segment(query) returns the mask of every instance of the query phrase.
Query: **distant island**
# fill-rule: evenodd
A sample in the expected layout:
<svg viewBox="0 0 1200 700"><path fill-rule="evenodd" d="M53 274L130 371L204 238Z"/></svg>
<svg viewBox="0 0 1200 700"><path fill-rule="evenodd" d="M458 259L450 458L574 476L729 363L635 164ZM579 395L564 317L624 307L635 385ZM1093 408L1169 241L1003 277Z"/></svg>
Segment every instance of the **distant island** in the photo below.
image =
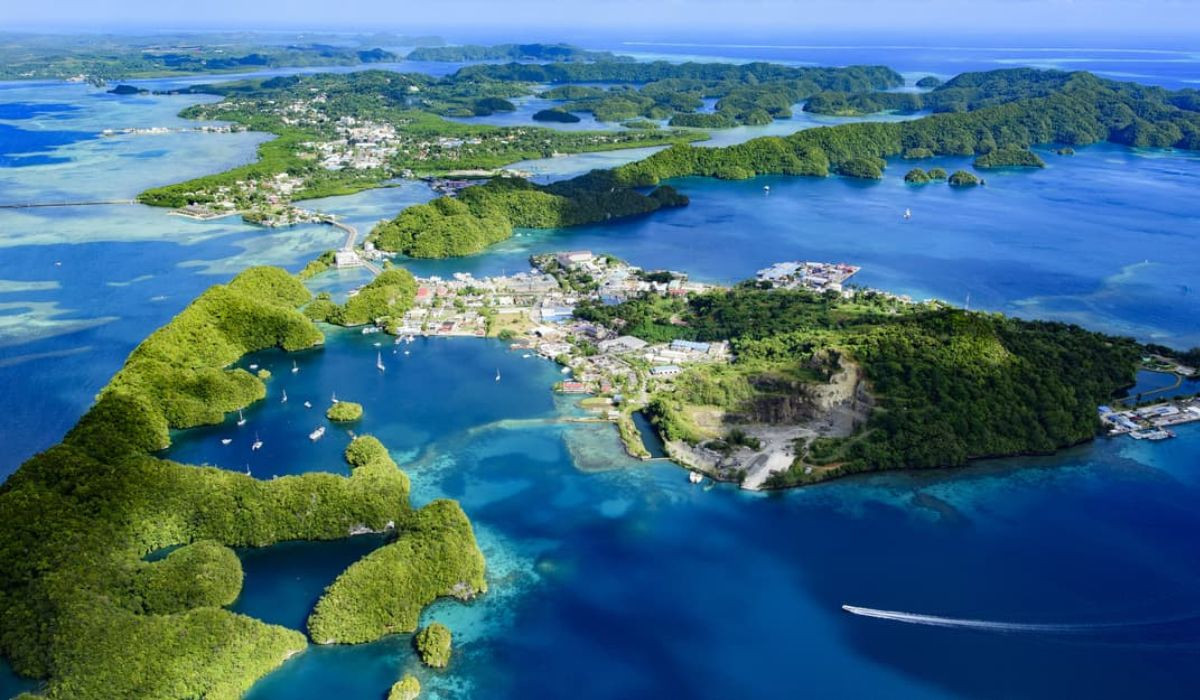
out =
<svg viewBox="0 0 1200 700"><path fill-rule="evenodd" d="M109 94L120 95L128 95L149 94L149 90L125 84L120 84L108 91Z"/></svg>
<svg viewBox="0 0 1200 700"><path fill-rule="evenodd" d="M536 121L568 123L577 123L581 121L581 118L563 109L557 108L546 109L540 110L532 115L532 119Z"/></svg>
<svg viewBox="0 0 1200 700"><path fill-rule="evenodd" d="M634 57L622 56L605 51L592 51L566 44L553 44L531 43L529 44L469 45L436 46L418 47L404 57L409 61L464 62L471 61L538 61L561 62L635 62Z"/></svg>

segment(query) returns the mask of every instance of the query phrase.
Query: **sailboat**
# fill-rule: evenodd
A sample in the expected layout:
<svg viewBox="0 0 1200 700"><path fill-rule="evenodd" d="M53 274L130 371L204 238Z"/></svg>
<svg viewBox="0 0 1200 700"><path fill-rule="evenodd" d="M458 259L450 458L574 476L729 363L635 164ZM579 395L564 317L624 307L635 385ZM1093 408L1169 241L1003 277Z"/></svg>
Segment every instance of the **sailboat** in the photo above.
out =
<svg viewBox="0 0 1200 700"><path fill-rule="evenodd" d="M764 185L763 188L764 194L769 194L770 192L770 186L768 185Z"/></svg>
<svg viewBox="0 0 1200 700"><path fill-rule="evenodd" d="M239 418L235 425L241 426L245 424L246 420L241 409L237 412L239 413Z"/></svg>
<svg viewBox="0 0 1200 700"><path fill-rule="evenodd" d="M294 359L293 364L293 366L291 370L292 373L298 373L299 369L298 365Z"/></svg>
<svg viewBox="0 0 1200 700"><path fill-rule="evenodd" d="M906 221L907 220L911 219L912 214L911 213L911 209L907 208L906 208L904 212L903 217Z"/></svg>
<svg viewBox="0 0 1200 700"><path fill-rule="evenodd" d="M288 397L285 389L282 393L281 402L281 403L285 403L288 401Z"/></svg>
<svg viewBox="0 0 1200 700"><path fill-rule="evenodd" d="M385 365L383 364L382 359L381 353L377 353L377 357L376 368L381 372L385 371L386 369Z"/></svg>
<svg viewBox="0 0 1200 700"><path fill-rule="evenodd" d="M307 408L312 408L312 406L311 402L306 400L303 405Z"/></svg>
<svg viewBox="0 0 1200 700"><path fill-rule="evenodd" d="M263 443L259 437L257 433L255 435L255 440L252 444L251 450L256 451L262 447Z"/></svg>
<svg viewBox="0 0 1200 700"><path fill-rule="evenodd" d="M246 469L244 473L249 476L250 474L251 476L251 471L249 466L247 463L246 468Z"/></svg>
<svg viewBox="0 0 1200 700"><path fill-rule="evenodd" d="M501 379L501 374L498 368L497 369L495 379L498 383Z"/></svg>
<svg viewBox="0 0 1200 700"><path fill-rule="evenodd" d="M333 404L337 404L339 402L336 396L336 391L332 392L331 401Z"/></svg>

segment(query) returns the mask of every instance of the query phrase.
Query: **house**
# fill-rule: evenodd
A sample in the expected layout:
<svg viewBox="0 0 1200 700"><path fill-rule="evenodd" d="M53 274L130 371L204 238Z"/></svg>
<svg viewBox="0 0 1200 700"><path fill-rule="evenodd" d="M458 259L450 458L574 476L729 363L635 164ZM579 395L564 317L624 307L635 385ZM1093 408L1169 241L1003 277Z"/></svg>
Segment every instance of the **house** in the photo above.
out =
<svg viewBox="0 0 1200 700"><path fill-rule="evenodd" d="M707 354L711 348L709 343L684 340L680 339L676 339L671 342L670 347L672 351L693 352L703 354Z"/></svg>
<svg viewBox="0 0 1200 700"><path fill-rule="evenodd" d="M574 381L565 381L561 383L560 391L563 393L587 393L586 387L582 382Z"/></svg>
<svg viewBox="0 0 1200 700"><path fill-rule="evenodd" d="M569 251L556 254L555 259L562 267L569 268L575 265L591 262L595 257L591 251L584 250L578 251Z"/></svg>
<svg viewBox="0 0 1200 700"><path fill-rule="evenodd" d="M682 368L676 365L659 365L651 368L651 373L653 376L660 377L673 376L679 374L682 370Z"/></svg>
<svg viewBox="0 0 1200 700"><path fill-rule="evenodd" d="M352 250L340 250L335 253L335 264L337 268L345 268L361 266L364 264L362 260L356 252Z"/></svg>

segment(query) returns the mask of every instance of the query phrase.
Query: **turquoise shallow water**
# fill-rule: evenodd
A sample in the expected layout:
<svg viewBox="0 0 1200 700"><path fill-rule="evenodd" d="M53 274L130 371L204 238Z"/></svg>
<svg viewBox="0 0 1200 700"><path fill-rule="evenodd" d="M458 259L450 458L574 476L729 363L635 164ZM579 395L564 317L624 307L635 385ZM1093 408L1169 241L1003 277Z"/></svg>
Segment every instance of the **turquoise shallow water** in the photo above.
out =
<svg viewBox="0 0 1200 700"><path fill-rule="evenodd" d="M1192 535L1200 524L1200 429L1184 428L1167 444L1104 440L1051 458L995 461L967 470L861 478L785 494L751 495L726 486L693 488L678 467L629 461L609 426L561 423L578 410L549 393L557 368L486 341L439 339L414 343L407 357L354 333L333 333L326 349L298 354L299 374L279 352L245 359L276 368L267 400L248 409L242 429L231 424L180 433L169 456L269 476L315 470L342 472L347 431L333 427L317 445L307 440L332 392L364 403L368 415L357 429L381 436L413 479L416 502L447 496L462 500L489 560L490 593L472 604L436 603L425 617L450 623L461 646L449 672L417 669L406 634L361 647L313 648L260 682L252 698L379 697L404 669L416 671L434 697L778 696L803 693L834 697L1189 697L1200 681L1196 668L1199 562ZM859 282L906 293L1039 317L1062 318L1179 345L1200 343L1195 187L1200 168L1195 156L1095 146L1070 159L1048 156L1045 172L988 174L983 190L911 189L897 180L909 164L895 161L883 183L777 178L731 183L689 178L675 183L693 198L689 207L615 225L523 234L484 255L453 262L405 262L421 274L511 272L526 267L529 253L571 247L611 251L644 266L682 268L705 280L734 281L779 258L835 259L864 265ZM194 223L141 207L0 211L0 388L24 407L0 416L0 475L62 436L135 344L205 288L256 262L296 267L342 237L324 226L265 231L230 220ZM0 123L30 134L14 153L48 159L0 168L0 202L80 197L126 198L149 186L247 162L262 136L181 134L101 139L101 128L189 124L173 116L194 97L116 99L77 85L0 84ZM298 628L325 584L378 540L358 539L343 543L293 544L242 553L247 585L233 609ZM1103 54L898 51L902 70L947 73L1014 60L1100 60ZM1004 623L1085 625L1072 633L945 628L847 616L844 604ZM430 193L411 184L314 203L364 228ZM755 49L764 57L888 63L885 51ZM612 153L532 164L546 180L630 159L632 154ZM1136 64L1172 86L1196 79L1194 61ZM354 272L323 275L312 286L341 293L364 279ZM39 144L37 136L60 131L89 136L56 145ZM30 686L0 672L0 697ZM262 452L249 451L254 431L265 441ZM374 370L375 352L384 354L387 374Z"/></svg>

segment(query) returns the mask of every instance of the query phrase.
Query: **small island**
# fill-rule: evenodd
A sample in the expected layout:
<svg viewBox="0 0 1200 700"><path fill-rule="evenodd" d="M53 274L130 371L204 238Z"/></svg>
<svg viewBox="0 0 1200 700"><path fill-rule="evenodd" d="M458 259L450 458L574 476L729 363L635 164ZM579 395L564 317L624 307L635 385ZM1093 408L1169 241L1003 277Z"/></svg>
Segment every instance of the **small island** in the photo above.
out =
<svg viewBox="0 0 1200 700"><path fill-rule="evenodd" d="M931 179L926 171L920 168L913 168L905 174L904 181L909 184L916 184L920 185L929 183Z"/></svg>
<svg viewBox="0 0 1200 700"><path fill-rule="evenodd" d="M351 422L359 420L363 415L363 408L361 404L349 401L340 401L330 406L326 413L326 417L330 420L336 422Z"/></svg>
<svg viewBox="0 0 1200 700"><path fill-rule="evenodd" d="M121 95L136 95L147 94L150 92L145 89L126 84L120 84L107 91L108 94Z"/></svg>
<svg viewBox="0 0 1200 700"><path fill-rule="evenodd" d="M577 123L581 121L581 118L559 107L540 110L532 115L532 120L543 122L572 123Z"/></svg>
<svg viewBox="0 0 1200 700"><path fill-rule="evenodd" d="M416 700L420 693L421 687L417 678L411 674L406 674L403 678L394 684L389 691L387 700Z"/></svg>
<svg viewBox="0 0 1200 700"><path fill-rule="evenodd" d="M925 76L916 81L915 85L919 88L928 89L937 88L944 82L939 78L935 76L929 75L930 76Z"/></svg>
<svg viewBox="0 0 1200 700"><path fill-rule="evenodd" d="M440 623L434 622L421 630L414 636L414 645L423 663L430 667L439 669L444 668L448 665L452 651L452 636L450 630Z"/></svg>
<svg viewBox="0 0 1200 700"><path fill-rule="evenodd" d="M1056 154L1062 156L1071 156L1075 155L1075 150L1070 147L1064 147L1057 149Z"/></svg>
<svg viewBox="0 0 1200 700"><path fill-rule="evenodd" d="M973 174L963 170L958 170L949 176L949 184L953 187L969 187L981 184L982 180Z"/></svg>
<svg viewBox="0 0 1200 700"><path fill-rule="evenodd" d="M863 179L871 179L878 180L883 178L883 170L886 165L884 159L869 157L859 157L846 160L837 167L838 174L848 177Z"/></svg>

